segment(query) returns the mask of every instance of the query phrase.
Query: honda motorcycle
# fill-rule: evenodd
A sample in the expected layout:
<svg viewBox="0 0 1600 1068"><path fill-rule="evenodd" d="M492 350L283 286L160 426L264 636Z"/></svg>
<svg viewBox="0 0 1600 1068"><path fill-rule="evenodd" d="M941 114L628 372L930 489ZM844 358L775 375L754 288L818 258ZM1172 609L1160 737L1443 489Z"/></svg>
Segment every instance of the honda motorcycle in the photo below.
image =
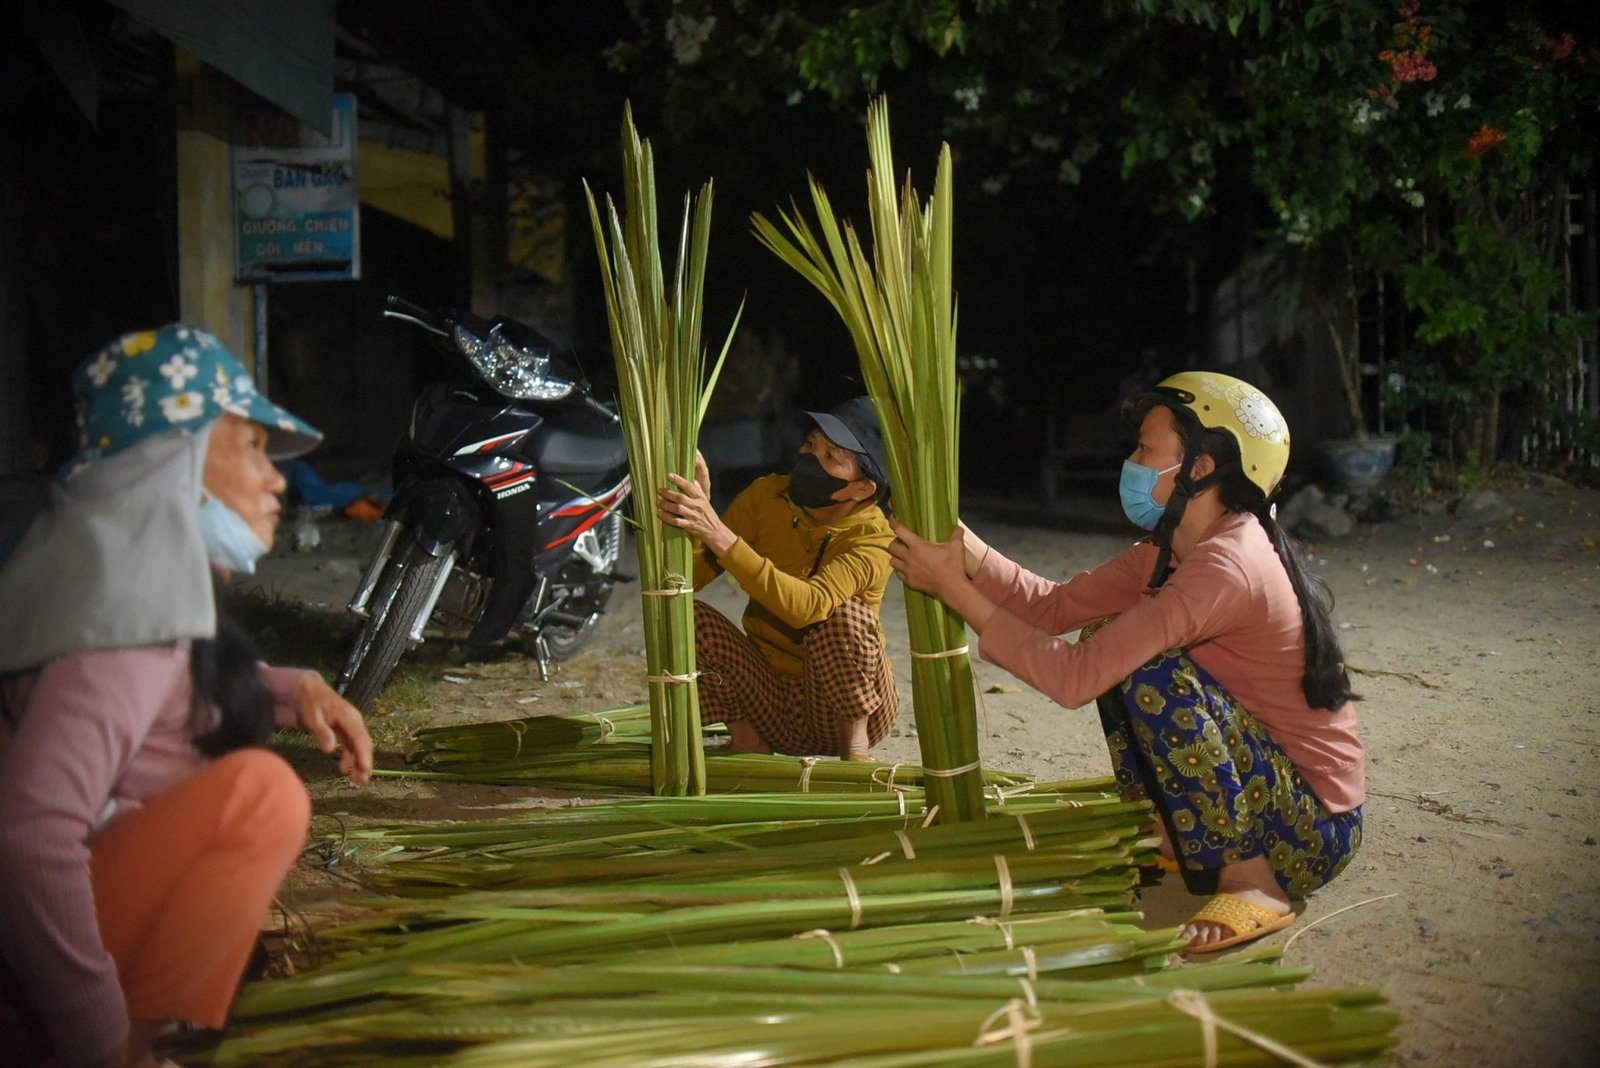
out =
<svg viewBox="0 0 1600 1068"><path fill-rule="evenodd" d="M570 658L589 640L611 596L622 539L621 507L631 491L620 421L614 408L595 399L580 372L553 355L553 344L533 329L509 319L432 312L390 296L383 314L427 330L450 358L454 378L425 388L413 406L409 429L393 460L394 495L385 512L382 540L348 608L363 621L337 685L350 702L365 708L384 686L404 653L424 639L426 629L466 630L469 653L515 632L522 634L537 660L542 680L549 678L549 662Z"/></svg>

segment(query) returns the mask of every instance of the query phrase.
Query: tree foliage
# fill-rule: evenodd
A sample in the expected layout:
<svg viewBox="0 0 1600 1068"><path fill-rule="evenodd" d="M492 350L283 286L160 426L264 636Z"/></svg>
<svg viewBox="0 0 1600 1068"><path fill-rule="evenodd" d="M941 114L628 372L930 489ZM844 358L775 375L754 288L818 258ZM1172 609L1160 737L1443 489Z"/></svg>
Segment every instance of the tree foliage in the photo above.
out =
<svg viewBox="0 0 1600 1068"><path fill-rule="evenodd" d="M1195 298L1262 244L1332 264L1303 277L1333 279L1332 304L1357 305L1379 276L1393 280L1407 305L1412 404L1439 409L1448 424L1510 389L1530 413L1570 358L1572 333L1591 327L1550 304L1561 287L1554 252L1566 189L1594 174L1600 54L1568 4L1496 0L857 0L634 0L611 6L585 51L552 34L546 59L562 77L529 76L522 113L534 125L561 126L554 143L570 166L593 167L626 94L670 157L695 168L667 180L684 185L714 173L730 204L721 227L783 204L809 171L840 194L859 188L859 111L868 95L885 91L894 102L908 158L929 158L942 140L954 148L958 216L957 285L968 297L967 343L1002 356L1018 381L1069 370L1078 382L1115 382L1143 346L1172 366L1194 358L1202 325ZM787 300L761 299L778 281L745 236L725 231L714 243L735 261L720 273L752 287L749 327L792 334L808 346L836 345ZM1431 394L1420 386L1448 379L1459 395ZM1504 440L1470 443L1491 457Z"/></svg>

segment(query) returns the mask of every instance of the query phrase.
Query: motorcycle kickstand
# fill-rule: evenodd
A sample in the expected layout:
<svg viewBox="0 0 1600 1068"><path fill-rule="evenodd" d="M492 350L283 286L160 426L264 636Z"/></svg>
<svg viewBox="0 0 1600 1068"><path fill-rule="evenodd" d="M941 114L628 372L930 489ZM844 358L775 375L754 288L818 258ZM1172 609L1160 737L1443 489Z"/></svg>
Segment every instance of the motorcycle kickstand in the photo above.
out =
<svg viewBox="0 0 1600 1068"><path fill-rule="evenodd" d="M550 678L549 664L550 654L546 637L541 633L535 638L534 647L541 682L548 682Z"/></svg>

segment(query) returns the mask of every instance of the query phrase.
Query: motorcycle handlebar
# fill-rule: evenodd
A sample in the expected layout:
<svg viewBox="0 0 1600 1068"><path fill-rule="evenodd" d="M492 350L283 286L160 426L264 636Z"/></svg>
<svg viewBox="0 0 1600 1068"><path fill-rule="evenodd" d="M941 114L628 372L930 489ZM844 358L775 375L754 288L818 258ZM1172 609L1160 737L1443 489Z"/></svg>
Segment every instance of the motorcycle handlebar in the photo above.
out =
<svg viewBox="0 0 1600 1068"><path fill-rule="evenodd" d="M383 316L411 323L442 337L450 337L450 331L435 323L433 312L392 295L386 298Z"/></svg>
<svg viewBox="0 0 1600 1068"><path fill-rule="evenodd" d="M396 295L388 295L385 301L386 308L405 313L413 317L430 319L432 314L429 310L408 301Z"/></svg>
<svg viewBox="0 0 1600 1068"><path fill-rule="evenodd" d="M620 416L608 406L595 398L592 394L585 392L583 398L586 405L613 423L620 424Z"/></svg>

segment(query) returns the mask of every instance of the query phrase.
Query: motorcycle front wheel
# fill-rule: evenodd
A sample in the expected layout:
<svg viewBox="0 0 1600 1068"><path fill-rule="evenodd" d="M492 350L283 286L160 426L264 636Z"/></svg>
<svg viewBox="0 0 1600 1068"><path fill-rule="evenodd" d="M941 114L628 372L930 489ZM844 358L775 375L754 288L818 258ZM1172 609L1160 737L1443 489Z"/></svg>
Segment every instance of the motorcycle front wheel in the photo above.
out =
<svg viewBox="0 0 1600 1068"><path fill-rule="evenodd" d="M345 681L340 690L346 699L365 712L387 682L402 656L412 644L410 635L418 616L425 608L442 570L448 566L451 557L435 557L402 532L402 547L396 550L380 577L369 603L370 615L358 633L341 676Z"/></svg>

